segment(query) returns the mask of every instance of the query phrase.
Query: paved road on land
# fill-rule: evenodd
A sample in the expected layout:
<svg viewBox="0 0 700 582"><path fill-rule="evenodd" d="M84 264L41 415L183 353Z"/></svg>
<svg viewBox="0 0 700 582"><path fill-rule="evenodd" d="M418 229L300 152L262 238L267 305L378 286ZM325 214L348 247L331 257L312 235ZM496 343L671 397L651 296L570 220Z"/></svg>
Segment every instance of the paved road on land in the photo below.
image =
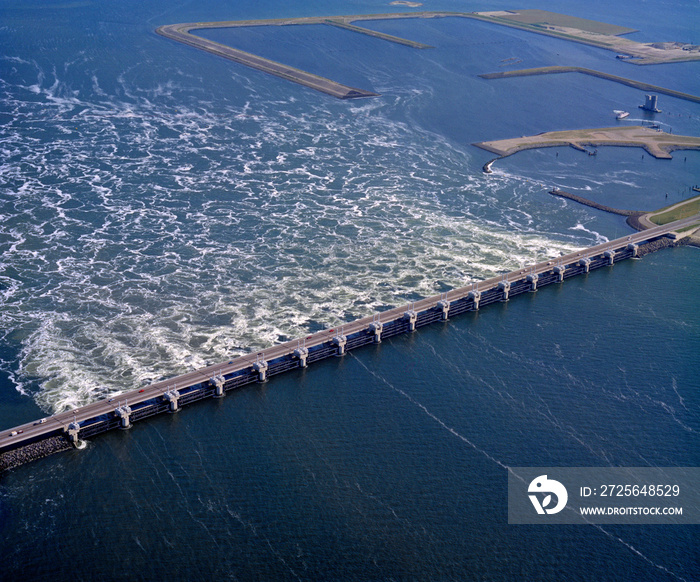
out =
<svg viewBox="0 0 700 582"><path fill-rule="evenodd" d="M641 225L648 229L658 226L650 220L653 216L662 215L675 209L683 206L687 204L691 200L698 197L692 197L694 198L684 200L661 210L649 212L638 217L638 219Z"/></svg>

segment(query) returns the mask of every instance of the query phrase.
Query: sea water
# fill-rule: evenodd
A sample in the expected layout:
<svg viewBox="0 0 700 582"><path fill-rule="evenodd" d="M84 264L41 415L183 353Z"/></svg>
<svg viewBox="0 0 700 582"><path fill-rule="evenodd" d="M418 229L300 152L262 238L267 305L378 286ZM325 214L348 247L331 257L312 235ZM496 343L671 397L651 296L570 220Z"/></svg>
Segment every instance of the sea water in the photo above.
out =
<svg viewBox="0 0 700 582"><path fill-rule="evenodd" d="M383 12L408 9L377 2L180 3L17 2L1 1L0 64L0 294L0 426L7 428L225 359L629 233L624 220L547 194L555 186L617 208L652 209L682 199L700 179L700 154L676 151L673 160L655 160L638 148L600 148L594 158L566 147L524 152L496 163L490 176L480 170L492 156L471 143L568 128L615 126L614 109L629 110L628 124L641 123L643 92L576 74L485 81L479 73L558 64L583 66L699 95L698 63L636 67L606 51L459 18L370 22L368 27L435 46L418 50L324 26L202 31L208 37L380 94L381 98L343 102L154 35L156 26L179 22ZM70 451L12 471L0 482L1 579L82 579L105 577L200 579L574 579L697 580L696 526L509 526L505 515L508 466L698 466L699 256L696 249L680 247L620 265L322 363L137 426L94 439L84 451ZM531 6L637 28L631 39L694 41L697 3L538 3ZM700 111L696 104L662 95L655 121L679 134L700 135ZM424 9L462 11L515 8L505 2L445 2Z"/></svg>

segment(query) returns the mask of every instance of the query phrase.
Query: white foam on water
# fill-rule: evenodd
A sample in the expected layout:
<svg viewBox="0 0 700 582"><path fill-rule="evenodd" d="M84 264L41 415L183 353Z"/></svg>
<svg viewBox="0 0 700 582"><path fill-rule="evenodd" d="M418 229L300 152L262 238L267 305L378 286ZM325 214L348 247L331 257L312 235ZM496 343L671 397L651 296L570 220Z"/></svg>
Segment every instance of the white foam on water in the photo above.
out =
<svg viewBox="0 0 700 582"><path fill-rule="evenodd" d="M574 226L569 228L569 230L576 231L581 231L590 234L594 236L596 241L595 244L602 244L609 241L609 239L603 235L587 228L581 223L578 223Z"/></svg>
<svg viewBox="0 0 700 582"><path fill-rule="evenodd" d="M246 102L242 106L215 104L194 97L185 78L144 89L121 74L118 95L108 95L96 73L88 81L94 89L87 97L65 85L55 71L43 72L36 63L16 62L23 80L3 81L12 121L0 128L1 171L0 230L0 294L4 303L0 319L3 340L19 350L19 361L1 364L22 391L30 391L46 412L58 412L262 347L457 287L598 242L600 235L582 225L563 236L550 219L523 208L520 202L540 193L542 186L510 174L482 175L464 150L438 135L391 118L393 109L401 106L380 100L303 106L291 100Z"/></svg>

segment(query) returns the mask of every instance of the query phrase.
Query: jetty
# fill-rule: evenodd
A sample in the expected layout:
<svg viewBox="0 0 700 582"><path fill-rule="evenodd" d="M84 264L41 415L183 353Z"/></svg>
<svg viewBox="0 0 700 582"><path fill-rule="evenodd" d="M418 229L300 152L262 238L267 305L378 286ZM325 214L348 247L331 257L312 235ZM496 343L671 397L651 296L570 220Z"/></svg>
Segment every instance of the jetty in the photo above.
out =
<svg viewBox="0 0 700 582"><path fill-rule="evenodd" d="M644 64L700 60L700 47L681 43L640 43L619 37L634 31L627 28L595 21L539 10L506 10L504 11L478 12L424 11L371 14L327 16L235 21L183 23L164 25L154 30L157 34L258 70L296 83L341 99L349 99L379 96L374 92L347 86L327 78L220 43L195 35L193 31L206 29L269 26L329 25L417 49L434 48L429 45L365 28L354 23L362 21L452 17L472 19L546 35L624 53L625 61Z"/></svg>
<svg viewBox="0 0 700 582"><path fill-rule="evenodd" d="M612 214L629 217L632 216L641 216L647 214L647 212L643 211L628 210L618 209L604 205L598 203L589 199L564 191L555 188L549 192L551 195L571 200L583 205Z"/></svg>
<svg viewBox="0 0 700 582"><path fill-rule="evenodd" d="M220 43L196 35L191 32L206 29L269 26L296 26L317 24L328 25L418 49L433 48L428 45L361 27L351 23L360 20L370 20L443 16L448 13L399 13L327 17L329 16L260 20L183 23L160 26L154 31L160 35L258 70L307 87L340 99L350 99L380 96L374 92L345 85L322 76L318 75Z"/></svg>
<svg viewBox="0 0 700 582"><path fill-rule="evenodd" d="M264 382L272 376L300 369L329 357L342 356L351 350L382 341L436 322L443 322L459 314L477 311L491 304L506 301L519 294L535 292L542 287L563 282L567 279L675 244L676 239L695 230L700 223L700 213L689 217L526 267L435 296L356 320L340 327L321 331L300 339L290 341L197 370L104 400L3 431L0 435L0 472L57 451L80 446L83 440L117 428L128 429L135 423L158 414L178 411L184 406L200 400L223 397L227 392L255 382Z"/></svg>
<svg viewBox="0 0 700 582"><path fill-rule="evenodd" d="M190 30L194 28L210 28L206 26L194 24L187 24L160 27L155 31L161 35L255 69L299 84L340 99L346 99L379 96L373 92L348 86L314 74L244 51L191 34Z"/></svg>
<svg viewBox="0 0 700 582"><path fill-rule="evenodd" d="M542 67L509 71L480 74L479 77L489 80L528 76L560 74L569 73L578 73L610 81L644 91L662 94L696 103L700 103L700 96L694 95L663 87L587 68L574 66L549 66Z"/></svg>

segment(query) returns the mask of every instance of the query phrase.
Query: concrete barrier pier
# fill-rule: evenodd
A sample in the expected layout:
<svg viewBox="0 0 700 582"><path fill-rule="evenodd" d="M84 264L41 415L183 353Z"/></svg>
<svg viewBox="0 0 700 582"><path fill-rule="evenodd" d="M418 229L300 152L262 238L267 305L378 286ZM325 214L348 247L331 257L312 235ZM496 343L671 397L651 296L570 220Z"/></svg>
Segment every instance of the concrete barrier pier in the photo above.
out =
<svg viewBox="0 0 700 582"><path fill-rule="evenodd" d="M176 412L182 407L203 399L221 397L227 392L255 382L264 382L271 376L298 369L331 356L341 356L349 351L365 345L377 344L390 337L414 331L423 326L446 320L460 314L481 309L490 304L501 302L581 274L666 247L679 244L678 240L668 238L671 233L690 232L700 219L700 214L695 216L633 234L551 260L545 261L465 287L420 300L407 306L401 306L345 324L342 329L323 330L300 340L289 341L252 354L245 355L123 394L124 403L101 400L73 410L0 432L0 471L78 444L82 440L116 428L126 429L147 417L166 412Z"/></svg>

